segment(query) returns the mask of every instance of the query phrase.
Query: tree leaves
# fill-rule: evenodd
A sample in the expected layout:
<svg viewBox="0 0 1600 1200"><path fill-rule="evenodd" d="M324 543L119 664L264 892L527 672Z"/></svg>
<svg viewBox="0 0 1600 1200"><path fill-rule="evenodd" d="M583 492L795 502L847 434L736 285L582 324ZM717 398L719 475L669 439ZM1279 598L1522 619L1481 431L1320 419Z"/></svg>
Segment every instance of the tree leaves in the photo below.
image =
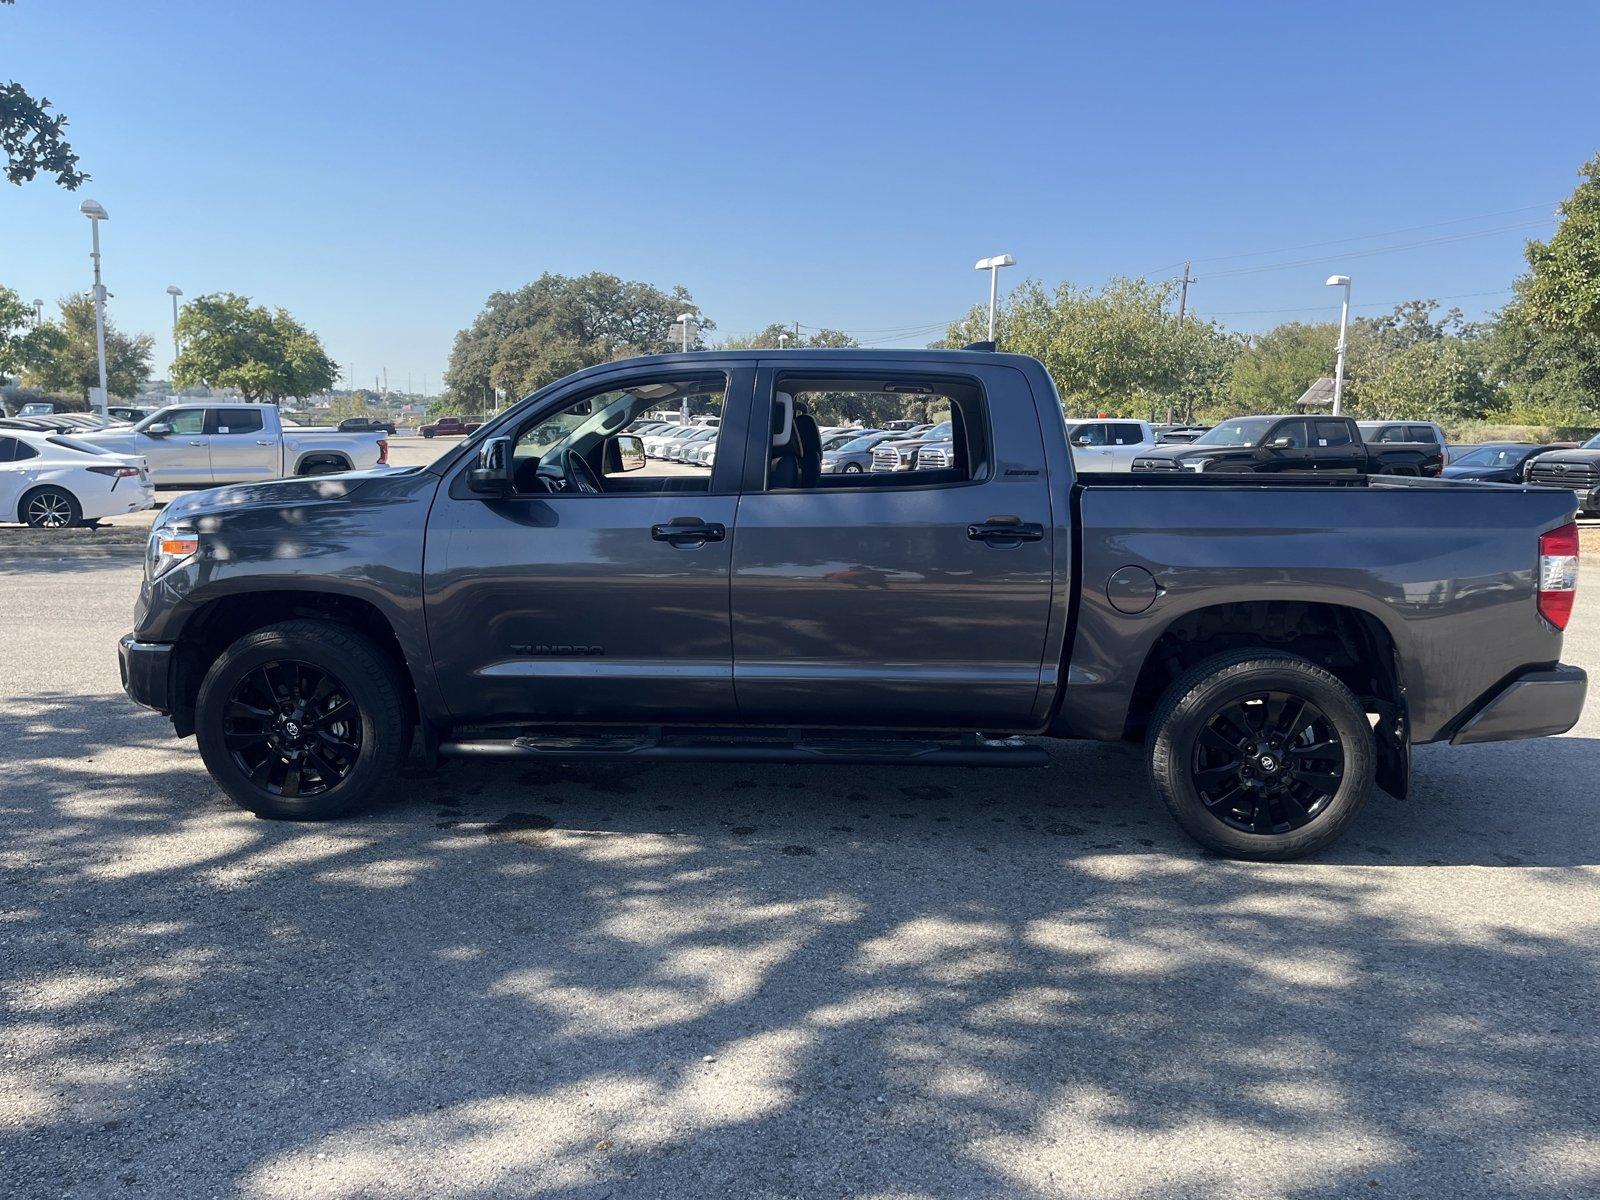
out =
<svg viewBox="0 0 1600 1200"><path fill-rule="evenodd" d="M173 367L173 382L180 387L201 384L215 388L236 388L247 400L279 402L284 398L308 396L329 389L337 377L337 369L318 338L283 309L253 305L249 298L225 291L197 297L184 307L177 326L182 350Z"/></svg>

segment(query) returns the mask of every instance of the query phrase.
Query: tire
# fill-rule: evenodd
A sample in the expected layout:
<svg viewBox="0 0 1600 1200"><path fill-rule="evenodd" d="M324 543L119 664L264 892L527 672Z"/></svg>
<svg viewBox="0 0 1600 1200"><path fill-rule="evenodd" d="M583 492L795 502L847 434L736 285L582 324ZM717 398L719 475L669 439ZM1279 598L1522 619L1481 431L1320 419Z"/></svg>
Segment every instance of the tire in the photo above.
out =
<svg viewBox="0 0 1600 1200"><path fill-rule="evenodd" d="M1289 860L1319 851L1339 838L1359 814L1373 787L1376 754L1371 726L1356 696L1336 676L1300 657L1252 648L1218 655L1199 663L1174 682L1157 705L1147 735L1146 750L1153 787L1181 828L1204 847L1224 856L1250 860ZM1291 742L1284 731L1299 719L1308 721Z"/></svg>
<svg viewBox="0 0 1600 1200"><path fill-rule="evenodd" d="M298 618L261 629L239 638L218 657L201 683L196 706L196 735L203 760L214 779L238 804L264 818L324 821L354 811L371 801L400 766L407 748L405 689L399 670L371 639L346 625ZM317 727L316 707L332 705L331 717L346 709L341 699L355 708L346 718ZM279 697L277 714L269 718L238 714L238 710L270 712L263 687L272 686ZM289 711L298 680L312 691L311 702ZM319 673L335 685L330 693L310 682ZM282 718L292 721L286 741ZM267 741L255 735L272 729Z"/></svg>
<svg viewBox="0 0 1600 1200"><path fill-rule="evenodd" d="M18 505L18 518L27 526L38 529L63 529L78 525L82 519L81 507L74 495L62 488L52 485L35 488L24 495Z"/></svg>
<svg viewBox="0 0 1600 1200"><path fill-rule="evenodd" d="M351 469L349 465L342 462L326 459L314 459L302 464L296 473L300 476L311 476L344 472Z"/></svg>
<svg viewBox="0 0 1600 1200"><path fill-rule="evenodd" d="M435 432L431 430L423 430L420 435L426 439L433 439L435 436Z"/></svg>
<svg viewBox="0 0 1600 1200"><path fill-rule="evenodd" d="M843 468L841 473L848 474L859 474L864 473L863 469L859 464L851 463L847 463Z"/></svg>

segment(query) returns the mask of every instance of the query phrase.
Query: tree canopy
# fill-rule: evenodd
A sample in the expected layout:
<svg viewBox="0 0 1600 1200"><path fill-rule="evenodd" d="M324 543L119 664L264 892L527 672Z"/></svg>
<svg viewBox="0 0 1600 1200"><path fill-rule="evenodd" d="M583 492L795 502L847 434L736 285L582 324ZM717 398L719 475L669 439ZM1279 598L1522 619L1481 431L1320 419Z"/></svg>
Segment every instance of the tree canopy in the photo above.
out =
<svg viewBox="0 0 1600 1200"><path fill-rule="evenodd" d="M19 186L34 179L40 173L55 176L57 183L69 190L75 189L90 177L77 169L78 158L65 138L66 117L51 112L52 104L47 98L33 96L16 81L0 84L0 145L6 157L5 175L10 182ZM14 0L0 0L0 4L9 5Z"/></svg>
<svg viewBox="0 0 1600 1200"><path fill-rule="evenodd" d="M489 407L496 389L516 399L583 367L633 355L668 352L679 347L673 323L681 313L696 313L690 347L702 350L715 323L702 315L687 290L677 285L669 291L602 272L575 277L547 273L516 291L493 293L471 325L457 334L445 377L446 403L438 407L474 411Z"/></svg>
<svg viewBox="0 0 1600 1200"><path fill-rule="evenodd" d="M60 317L31 332L25 339L23 369L25 381L39 388L87 397L91 388L98 386L98 366L93 299L76 294L59 300ZM117 330L108 315L105 324L107 388L110 395L125 398L135 397L148 379L154 343L150 335L126 335Z"/></svg>
<svg viewBox="0 0 1600 1200"><path fill-rule="evenodd" d="M173 367L173 381L180 386L204 385L215 388L235 388L248 400L278 402L286 398L305 397L331 388L338 370L318 339L284 309L253 305L247 297L225 292L198 296L183 309L177 326L181 352Z"/></svg>

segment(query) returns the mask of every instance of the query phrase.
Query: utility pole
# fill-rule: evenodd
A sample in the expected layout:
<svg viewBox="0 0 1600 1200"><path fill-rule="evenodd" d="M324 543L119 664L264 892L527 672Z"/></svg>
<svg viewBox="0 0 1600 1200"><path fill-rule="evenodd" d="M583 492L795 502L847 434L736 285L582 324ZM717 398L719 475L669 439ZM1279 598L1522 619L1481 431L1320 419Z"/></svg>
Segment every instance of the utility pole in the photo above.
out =
<svg viewBox="0 0 1600 1200"><path fill-rule="evenodd" d="M1180 283L1180 301L1178 313L1178 330L1181 337L1186 311L1187 292L1190 284L1196 281L1190 276L1191 260L1185 260L1183 277ZM1187 403L1185 409L1186 420L1192 419L1192 413L1188 412ZM1174 414L1169 406L1168 418L1170 422Z"/></svg>

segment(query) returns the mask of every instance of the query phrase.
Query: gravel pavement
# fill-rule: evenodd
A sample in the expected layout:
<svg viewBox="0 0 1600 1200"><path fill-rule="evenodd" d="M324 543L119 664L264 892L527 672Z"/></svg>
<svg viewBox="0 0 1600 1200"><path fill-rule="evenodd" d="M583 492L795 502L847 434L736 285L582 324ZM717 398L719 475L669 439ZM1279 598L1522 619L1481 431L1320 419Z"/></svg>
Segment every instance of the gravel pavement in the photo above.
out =
<svg viewBox="0 0 1600 1200"><path fill-rule="evenodd" d="M615 1197L1593 1197L1600 1188L1600 715L1559 740L1418 751L1412 799L1377 797L1341 845L1316 862L1255 867L1207 858L1177 833L1144 787L1138 755L1126 747L1058 745L1046 769L998 770L461 764L398 782L385 809L329 827L261 822L236 809L211 785L190 742L119 695L113 641L129 624L138 568L125 560L4 562L5 623L0 624L0 739L8 761L0 808L0 1197ZM1600 585L1590 581L1568 640L1568 660L1600 672Z"/></svg>

